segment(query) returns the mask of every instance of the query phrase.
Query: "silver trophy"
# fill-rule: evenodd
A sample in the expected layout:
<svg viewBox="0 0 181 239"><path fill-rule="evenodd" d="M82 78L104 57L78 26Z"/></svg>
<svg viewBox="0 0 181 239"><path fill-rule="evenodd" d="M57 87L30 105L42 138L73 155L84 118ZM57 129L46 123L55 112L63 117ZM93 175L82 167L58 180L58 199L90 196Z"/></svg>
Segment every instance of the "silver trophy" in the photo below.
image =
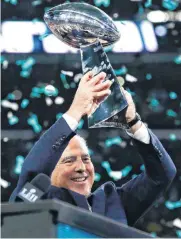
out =
<svg viewBox="0 0 181 239"><path fill-rule="evenodd" d="M128 105L124 95L120 89L120 85L103 47L108 46L116 42L120 38L120 34L111 18L106 13L90 4L73 2L75 3L67 3L59 5L50 9L45 13L44 18L45 22L56 37L70 46L80 49L83 74L86 73L92 69L94 76L103 71L107 74L106 80L115 80L111 87L111 93L106 100L104 100L96 110L92 114L88 116L88 128L108 127L125 128L125 111Z"/></svg>

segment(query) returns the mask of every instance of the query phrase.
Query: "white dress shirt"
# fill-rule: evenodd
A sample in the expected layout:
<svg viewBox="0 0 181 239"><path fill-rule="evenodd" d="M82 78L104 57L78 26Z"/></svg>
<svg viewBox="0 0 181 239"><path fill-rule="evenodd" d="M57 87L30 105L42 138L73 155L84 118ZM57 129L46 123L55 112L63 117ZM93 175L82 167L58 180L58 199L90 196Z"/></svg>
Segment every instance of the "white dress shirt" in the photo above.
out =
<svg viewBox="0 0 181 239"><path fill-rule="evenodd" d="M143 122L141 126L134 134L133 134L127 131L126 131L128 135L146 144L149 144L150 140L150 136L148 132L148 130L145 124ZM73 131L75 131L76 130L78 126L78 122L72 117L66 114L63 114L63 117L66 121L69 126L72 130Z"/></svg>

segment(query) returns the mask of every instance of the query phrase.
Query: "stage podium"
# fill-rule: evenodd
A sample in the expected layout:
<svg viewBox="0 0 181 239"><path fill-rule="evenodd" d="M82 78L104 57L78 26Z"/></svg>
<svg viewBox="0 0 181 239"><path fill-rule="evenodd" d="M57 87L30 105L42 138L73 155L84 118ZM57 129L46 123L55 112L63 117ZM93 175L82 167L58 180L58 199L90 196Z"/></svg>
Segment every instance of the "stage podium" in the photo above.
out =
<svg viewBox="0 0 181 239"><path fill-rule="evenodd" d="M125 226L124 224L118 223L115 221L99 215L77 207L71 205L67 203L56 200L44 200L33 203L7 203L1 204L1 220L2 238L150 238L152 237L148 234L140 231L130 227Z"/></svg>

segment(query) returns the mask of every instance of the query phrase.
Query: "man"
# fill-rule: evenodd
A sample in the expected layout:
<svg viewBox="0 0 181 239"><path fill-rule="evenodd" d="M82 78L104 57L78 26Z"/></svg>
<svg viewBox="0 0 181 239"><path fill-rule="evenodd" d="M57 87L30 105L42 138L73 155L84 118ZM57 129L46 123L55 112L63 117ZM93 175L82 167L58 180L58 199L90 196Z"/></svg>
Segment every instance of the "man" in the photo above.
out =
<svg viewBox="0 0 181 239"><path fill-rule="evenodd" d="M131 95L122 88L128 103L128 107L126 111L126 121L132 125L129 134L133 138L133 142L144 162L145 167L145 171L135 178L120 187L116 187L113 182L107 182L97 189L95 192L91 193L91 189L94 181L94 167L91 161L85 141L75 133L77 126L83 115L90 115L110 93L111 82L107 81L103 82L106 76L103 72L94 77L91 72L87 72L81 80L73 101L68 111L43 135L30 152L25 161L22 170L17 186L12 195L10 201L15 200L16 195L27 181L29 181L39 173L45 173L51 177L51 186L44 198L56 198L91 211L108 217L120 222L133 226L136 222L168 186L176 175L176 169L171 159L156 136L139 120L135 120L136 110Z"/></svg>

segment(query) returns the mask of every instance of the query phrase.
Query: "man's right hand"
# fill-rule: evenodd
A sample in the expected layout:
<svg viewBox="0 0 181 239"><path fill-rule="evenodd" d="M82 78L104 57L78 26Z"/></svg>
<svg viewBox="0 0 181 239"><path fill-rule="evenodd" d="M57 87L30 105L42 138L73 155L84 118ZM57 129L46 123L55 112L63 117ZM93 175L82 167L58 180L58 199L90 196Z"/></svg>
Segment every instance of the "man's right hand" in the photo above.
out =
<svg viewBox="0 0 181 239"><path fill-rule="evenodd" d="M83 116L92 114L106 98L110 95L111 91L110 92L110 87L112 83L109 79L104 82L106 75L106 73L102 72L97 75L93 78L93 73L90 71L84 75L80 81L79 85L72 103L69 109L66 113L75 119L76 119L78 123L82 117Z"/></svg>

